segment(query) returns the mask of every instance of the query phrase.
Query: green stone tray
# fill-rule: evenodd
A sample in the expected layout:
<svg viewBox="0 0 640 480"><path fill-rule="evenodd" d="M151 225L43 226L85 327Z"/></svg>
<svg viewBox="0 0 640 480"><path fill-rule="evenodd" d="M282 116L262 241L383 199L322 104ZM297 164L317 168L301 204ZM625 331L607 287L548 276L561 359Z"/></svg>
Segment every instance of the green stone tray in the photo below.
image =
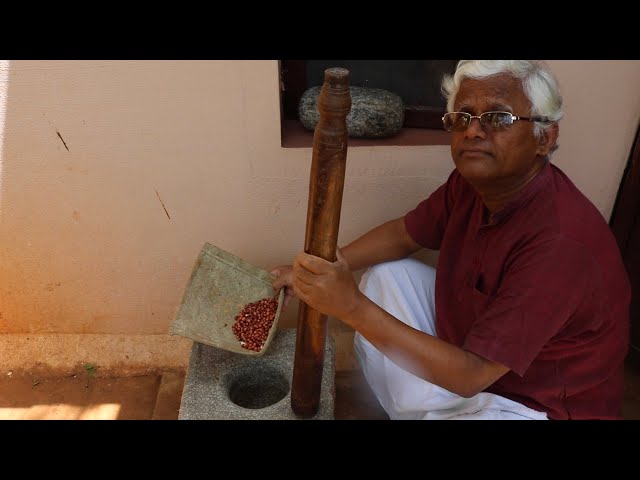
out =
<svg viewBox="0 0 640 480"><path fill-rule="evenodd" d="M232 330L236 315L248 304L261 299L275 296L271 283L274 277L270 273L247 262L209 243L205 243L195 263L181 302L169 330L169 334L182 336L204 344L240 354L258 356L266 352L276 332L284 297L284 289L280 290L278 297L278 306L274 321L264 345L261 350L257 352L243 348Z"/></svg>

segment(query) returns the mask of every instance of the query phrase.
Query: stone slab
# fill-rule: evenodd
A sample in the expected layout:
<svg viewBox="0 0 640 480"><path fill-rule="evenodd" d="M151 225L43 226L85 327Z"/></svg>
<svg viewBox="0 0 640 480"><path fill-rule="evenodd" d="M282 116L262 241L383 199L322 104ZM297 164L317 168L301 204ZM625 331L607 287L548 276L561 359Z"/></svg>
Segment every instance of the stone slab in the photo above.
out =
<svg viewBox="0 0 640 480"><path fill-rule="evenodd" d="M355 86L351 86L350 91L352 102L350 111L346 118L346 123L349 137L358 138L385 138L393 136L402 128L404 121L404 103L401 97L395 93L381 89ZM310 88L303 93L299 103L298 112L301 123L307 130L314 131L320 117L317 105L322 86L316 86Z"/></svg>
<svg viewBox="0 0 640 480"><path fill-rule="evenodd" d="M291 410L291 383L295 353L296 329L280 329L276 333L268 350L264 355L255 357L243 355L194 342L185 381L178 419L183 420L289 420L302 419ZM327 334L320 399L318 412L308 420L334 420L335 390L335 344L331 336Z"/></svg>

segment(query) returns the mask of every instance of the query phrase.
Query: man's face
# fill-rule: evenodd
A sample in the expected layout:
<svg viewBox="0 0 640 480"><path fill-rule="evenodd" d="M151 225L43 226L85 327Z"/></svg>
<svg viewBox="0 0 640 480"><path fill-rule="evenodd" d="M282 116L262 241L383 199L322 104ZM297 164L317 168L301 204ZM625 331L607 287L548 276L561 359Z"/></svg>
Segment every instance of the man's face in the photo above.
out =
<svg viewBox="0 0 640 480"><path fill-rule="evenodd" d="M459 173L471 183L479 186L509 184L527 176L536 165L536 156L546 154L547 150L541 147L540 142L533 136L533 123L525 120L517 120L510 126L503 130L494 131L489 127L482 127L478 119L474 119L464 132L451 132L451 149L453 160ZM506 74L502 74L481 80L467 78L463 80L456 98L454 110L465 112L475 115L490 111L506 111L518 116L531 116L531 106L518 80Z"/></svg>

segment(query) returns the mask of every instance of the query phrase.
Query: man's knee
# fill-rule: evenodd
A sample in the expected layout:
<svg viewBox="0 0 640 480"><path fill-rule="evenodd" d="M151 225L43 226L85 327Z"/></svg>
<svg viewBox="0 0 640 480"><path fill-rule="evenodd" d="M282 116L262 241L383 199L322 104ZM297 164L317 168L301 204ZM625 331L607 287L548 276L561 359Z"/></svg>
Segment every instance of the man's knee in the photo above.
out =
<svg viewBox="0 0 640 480"><path fill-rule="evenodd" d="M436 272L434 268L410 257L404 259L381 263L370 267L363 276L361 284L368 280L382 280L384 284L394 278L400 279L412 278L417 275L425 283L435 282L435 276Z"/></svg>

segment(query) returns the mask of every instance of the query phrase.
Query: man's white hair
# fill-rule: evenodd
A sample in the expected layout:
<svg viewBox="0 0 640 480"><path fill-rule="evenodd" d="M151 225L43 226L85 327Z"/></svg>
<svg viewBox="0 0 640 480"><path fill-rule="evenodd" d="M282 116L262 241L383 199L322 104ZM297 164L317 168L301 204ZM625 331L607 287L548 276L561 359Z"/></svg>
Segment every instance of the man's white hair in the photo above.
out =
<svg viewBox="0 0 640 480"><path fill-rule="evenodd" d="M531 103L532 107L530 115L548 117L550 122L557 123L563 117L562 100L557 80L546 64L540 61L520 60L460 60L457 65L456 70L453 75L445 75L442 82L442 91L447 100L447 112L453 111L456 97L462 81L466 78L481 79L501 74L509 74L521 81L525 95ZM540 138L544 130L550 124L539 122L534 122L534 134L536 138Z"/></svg>

